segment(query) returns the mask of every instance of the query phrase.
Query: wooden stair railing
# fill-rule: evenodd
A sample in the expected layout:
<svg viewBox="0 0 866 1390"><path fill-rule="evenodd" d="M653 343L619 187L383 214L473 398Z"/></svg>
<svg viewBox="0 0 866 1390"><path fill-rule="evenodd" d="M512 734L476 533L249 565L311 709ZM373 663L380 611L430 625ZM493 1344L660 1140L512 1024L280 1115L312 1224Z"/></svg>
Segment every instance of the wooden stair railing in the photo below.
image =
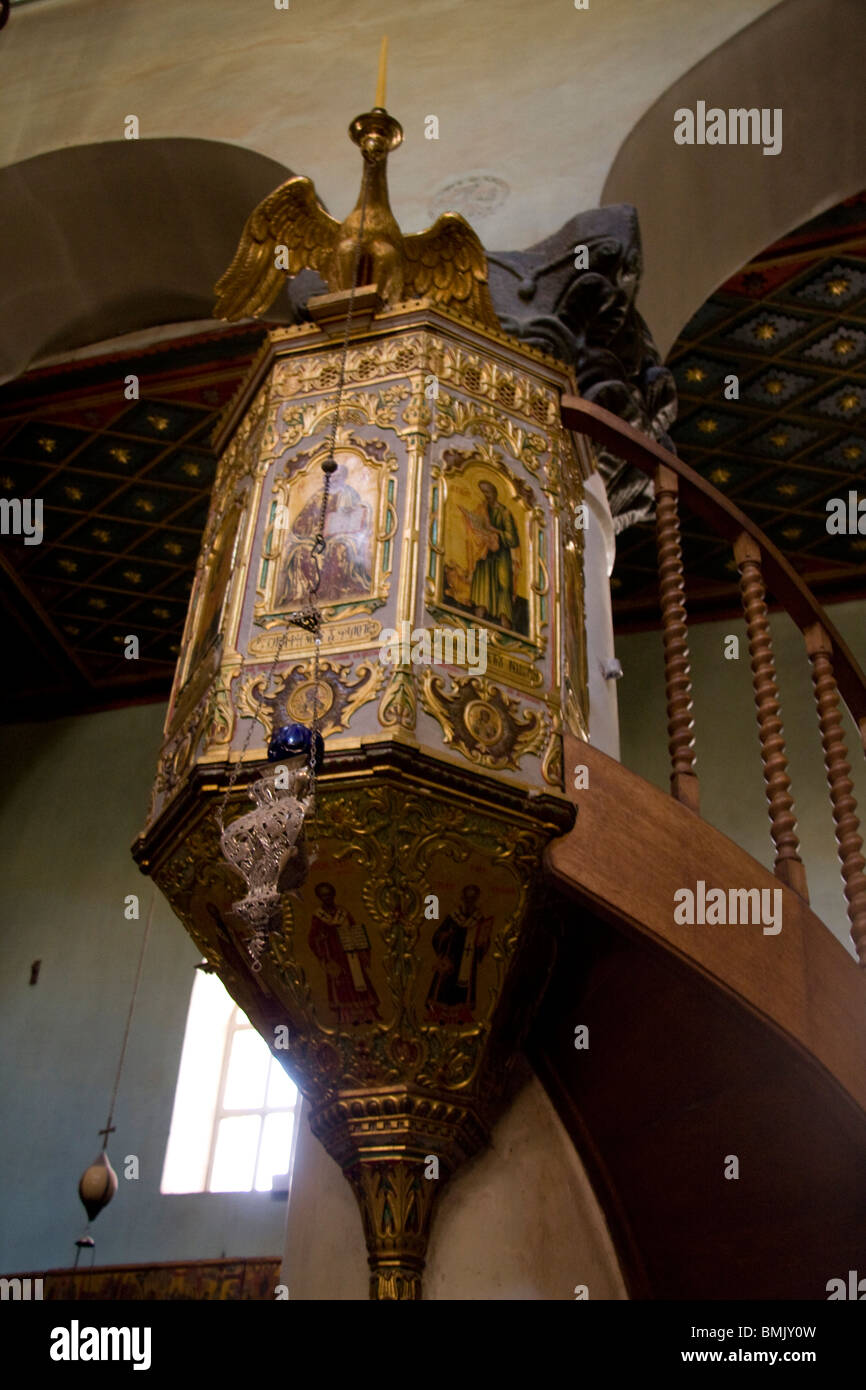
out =
<svg viewBox="0 0 866 1390"><path fill-rule="evenodd" d="M787 766L766 600L767 586L803 633L812 673L826 771L851 932L861 965L866 966L866 866L838 697L840 693L858 728L866 753L866 677L822 606L766 535L721 493L670 451L601 407L576 397L563 397L560 414L566 428L589 437L655 480L656 520L672 795L696 813L699 808L698 780L695 767L691 682L679 513L679 499L732 544L740 579L740 591L748 637L776 876L808 901L806 874L799 852L794 806Z"/></svg>

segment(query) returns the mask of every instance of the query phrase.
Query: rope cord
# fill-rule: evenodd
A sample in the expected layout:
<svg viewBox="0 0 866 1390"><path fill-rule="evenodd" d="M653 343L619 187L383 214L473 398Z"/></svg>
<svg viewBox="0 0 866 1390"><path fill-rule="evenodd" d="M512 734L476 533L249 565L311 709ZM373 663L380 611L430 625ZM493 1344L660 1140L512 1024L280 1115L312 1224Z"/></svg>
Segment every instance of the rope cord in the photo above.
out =
<svg viewBox="0 0 866 1390"><path fill-rule="evenodd" d="M98 1132L105 1135L103 1153L107 1149L108 1135L113 1128L114 1111L135 1007L141 978L144 958L151 927L155 903L155 892L151 900L134 982L132 995L125 1027L119 1060L109 1107L108 1117L105 1129Z"/></svg>

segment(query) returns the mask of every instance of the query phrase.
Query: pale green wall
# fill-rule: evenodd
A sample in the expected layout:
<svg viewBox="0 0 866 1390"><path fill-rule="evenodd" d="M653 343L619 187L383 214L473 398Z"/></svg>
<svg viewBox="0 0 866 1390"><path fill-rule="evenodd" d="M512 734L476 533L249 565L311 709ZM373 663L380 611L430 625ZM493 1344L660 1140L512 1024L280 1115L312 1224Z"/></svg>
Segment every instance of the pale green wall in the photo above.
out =
<svg viewBox="0 0 866 1390"><path fill-rule="evenodd" d="M86 1219L77 1194L78 1177L98 1152L120 1048L152 886L132 861L129 847L143 823L161 735L164 706L150 705L48 723L0 728L0 845L2 925L0 940L0 1273L70 1266ZM120 1183L117 1196L93 1225L97 1264L280 1254L283 1248L286 1205L267 1194L160 1195L159 1189L187 1011L198 953L164 900L158 895L109 1150ZM141 895L142 921L125 921L122 901L130 892ZM123 1156L139 1155L141 1176L138 1182L122 1179ZM37 986L28 986L31 961L43 961Z"/></svg>
<svg viewBox="0 0 866 1390"><path fill-rule="evenodd" d="M702 815L768 867L773 866L747 641L743 621L727 621L689 625L694 692L697 769L700 778ZM784 613L771 620L783 722L803 859L807 868L812 907L851 950L809 667L800 632ZM622 763L667 790L669 781L662 645L659 631L619 636L615 646L625 674L618 684ZM866 603L837 605L828 611L862 668L866 668ZM866 820L866 768L857 730L846 713L845 726L861 818ZM735 634L740 638L740 660L724 659L724 635Z"/></svg>

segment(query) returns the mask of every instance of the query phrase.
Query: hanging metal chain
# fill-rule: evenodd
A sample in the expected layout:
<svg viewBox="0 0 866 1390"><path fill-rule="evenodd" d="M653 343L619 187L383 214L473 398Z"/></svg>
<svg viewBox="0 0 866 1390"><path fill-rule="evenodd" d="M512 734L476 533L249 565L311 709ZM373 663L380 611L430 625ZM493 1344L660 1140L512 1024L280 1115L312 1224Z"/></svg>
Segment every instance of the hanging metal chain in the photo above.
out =
<svg viewBox="0 0 866 1390"><path fill-rule="evenodd" d="M369 183L369 164L364 163L358 236L354 250L351 286L341 351L335 409L333 415L327 456L322 465L324 480L319 525L312 552L315 570L315 583L308 586L308 609L310 628L314 634L313 688L313 713L311 735L310 760L312 805L311 810L313 820L317 813L316 750L319 734L319 683L322 616L316 601L322 578L319 556L325 553L325 530L330 494L331 479L337 467L335 454L344 389L354 303L358 285Z"/></svg>
<svg viewBox="0 0 866 1390"><path fill-rule="evenodd" d="M351 288L341 352L336 400L329 440L327 456L322 465L324 479L318 529L312 550L315 582L308 582L306 608L287 616L286 625L267 675L265 691L270 690L291 626L298 626L314 635L313 687L313 710L309 758L312 820L316 815L316 765L320 718L319 703L320 654L322 617L316 601L322 578L319 556L324 555L326 544L324 535L330 495L331 478L336 469L335 451L343 396L354 303L358 284L369 183L369 167L366 162L363 169L359 230L354 252ZM224 830L225 812L250 744L257 720L252 717L237 760L233 764L217 816L220 833Z"/></svg>

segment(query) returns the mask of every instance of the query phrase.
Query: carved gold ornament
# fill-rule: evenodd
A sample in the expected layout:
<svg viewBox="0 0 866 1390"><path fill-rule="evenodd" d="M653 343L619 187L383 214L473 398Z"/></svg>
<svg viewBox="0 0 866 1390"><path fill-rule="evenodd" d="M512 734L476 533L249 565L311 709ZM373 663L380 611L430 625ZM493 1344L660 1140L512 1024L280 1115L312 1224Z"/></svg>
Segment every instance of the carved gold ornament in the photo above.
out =
<svg viewBox="0 0 866 1390"><path fill-rule="evenodd" d="M417 720L417 706L414 675L411 670L404 667L397 667L391 676L380 702L378 712L379 723L385 728L401 727L409 731L415 730Z"/></svg>
<svg viewBox="0 0 866 1390"><path fill-rule="evenodd" d="M518 770L521 756L539 751L544 742L546 722L543 712L533 709L521 709L519 702L512 699L486 678L475 676L453 678L450 693L445 693L445 680L428 667L424 669L421 679L421 699L424 709L436 718L441 725L446 743L455 747L472 762L494 770Z"/></svg>
<svg viewBox="0 0 866 1390"><path fill-rule="evenodd" d="M256 719L268 735L283 724L294 723L310 724L317 700L320 731L323 737L347 728L354 713L377 695L385 679L385 671L380 665L362 661L353 670L352 663L337 665L322 660L318 683L313 680L311 662L300 662L275 679L273 693L267 694L268 674L257 673L241 681L237 696L237 707L240 715Z"/></svg>
<svg viewBox="0 0 866 1390"><path fill-rule="evenodd" d="M542 761L542 776L547 784L560 790L564 788L563 744L561 719L558 713L554 710L550 723L549 735Z"/></svg>

